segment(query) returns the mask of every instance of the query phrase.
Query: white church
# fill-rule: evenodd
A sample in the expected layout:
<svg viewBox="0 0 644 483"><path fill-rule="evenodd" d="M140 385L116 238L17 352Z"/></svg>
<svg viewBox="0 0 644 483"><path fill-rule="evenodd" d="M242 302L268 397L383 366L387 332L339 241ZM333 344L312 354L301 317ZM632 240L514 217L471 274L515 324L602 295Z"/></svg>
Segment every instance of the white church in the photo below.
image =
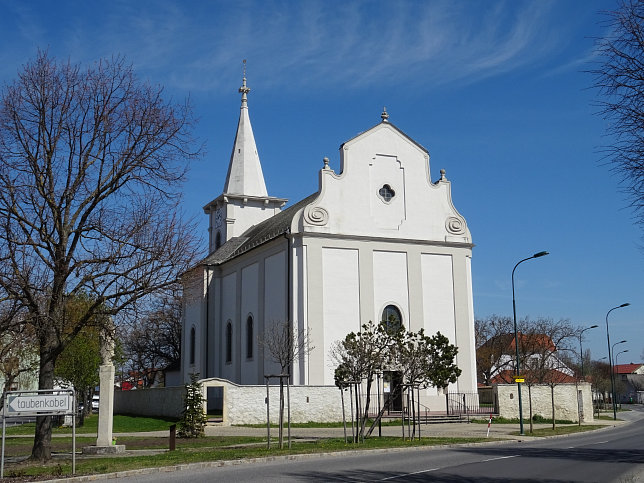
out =
<svg viewBox="0 0 644 483"><path fill-rule="evenodd" d="M439 331L458 347L457 365L463 372L449 392L476 393L476 382L471 265L472 241L465 219L452 204L451 185L442 169L436 181L432 181L428 151L390 122L386 111L381 114L381 122L340 145L340 166L336 173L325 159L319 174L319 191L285 208L286 199L268 195L249 116L247 84L244 75L239 120L223 192L203 207L209 218L209 255L183 276L184 298L181 377L188 382L190 373L199 373L202 378L222 378L241 385L264 385L266 374L278 374L280 369L265 356L259 340L269 324L289 322L298 333L306 332L313 349L290 369L292 385L334 386L334 363L329 354L334 344L369 321L381 321L393 314L407 329L417 331L422 327L429 336ZM442 392L430 387L422 396L427 405L445 407Z"/></svg>

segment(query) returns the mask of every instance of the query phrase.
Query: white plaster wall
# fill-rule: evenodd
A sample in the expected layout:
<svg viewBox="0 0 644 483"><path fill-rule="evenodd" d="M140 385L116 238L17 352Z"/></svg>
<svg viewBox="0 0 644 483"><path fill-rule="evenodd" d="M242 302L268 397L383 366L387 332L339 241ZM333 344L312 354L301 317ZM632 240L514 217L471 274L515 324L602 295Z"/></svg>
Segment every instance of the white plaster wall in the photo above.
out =
<svg viewBox="0 0 644 483"><path fill-rule="evenodd" d="M394 193L394 197L388 202L384 200L381 196L369 196L371 211L370 209L371 216L377 227L382 229L397 230L405 219L405 184L404 169L401 162L394 156L375 155L369 162L369 182L372 193L379 193L379 191L385 184L389 186Z"/></svg>
<svg viewBox="0 0 644 483"><path fill-rule="evenodd" d="M471 239L464 218L457 212L452 203L450 182L446 179L433 184L430 178L428 153L396 128L388 123L382 123L343 144L341 151L341 170L323 169L320 173L320 196L303 213L305 231L376 237L391 237L420 240L448 241L470 243ZM387 206L376 203L380 182L389 184L398 194ZM456 218L460 229L448 231L448 218ZM400 218L399 226L394 226Z"/></svg>
<svg viewBox="0 0 644 483"><path fill-rule="evenodd" d="M392 304L398 307L402 314L403 320L403 324L407 329L409 326L409 299L407 265L407 253L403 252L383 251L373 251L373 281L374 303L374 312L378 319L372 322L379 323L383 310L387 305Z"/></svg>
<svg viewBox="0 0 644 483"><path fill-rule="evenodd" d="M583 422L593 421L593 412L591 387L589 383L579 383L577 387L573 384L561 384L554 387L555 419L563 419L578 421L577 389L582 391L583 405ZM551 418L552 412L552 405L551 388L546 385L534 385L530 389L525 385L521 386L524 424L529 423L529 412L530 398L532 402L532 415L538 414L546 418ZM500 384L496 386L498 396L500 417L519 418L517 384Z"/></svg>
<svg viewBox="0 0 644 483"><path fill-rule="evenodd" d="M259 303L259 270L258 263L254 263L241 270L242 281L241 302L240 341L239 354L242 368L241 373L241 384L255 384L261 380L258 371L258 347L257 347ZM252 355L251 359L247 358L247 320L250 315L253 319L253 334L251 334L253 347Z"/></svg>
<svg viewBox="0 0 644 483"><path fill-rule="evenodd" d="M348 333L360 330L360 286L358 268L358 249L322 248L323 268L323 326L312 329L310 335L312 339L322 340L323 350L328 362L324 370L324 384L334 385L334 362L330 355L334 344L345 338ZM323 331L320 338L316 332Z"/></svg>
<svg viewBox="0 0 644 483"><path fill-rule="evenodd" d="M247 385L241 386L222 379L209 379L203 381L203 393L207 395L207 387L224 387L224 417L223 425L248 424L258 424L265 423L267 415L265 402L266 396L266 385ZM340 391L336 386L291 386L289 390L291 407L291 422L298 423L305 423L310 421L323 422L333 422L342 421L342 409ZM269 385L270 415L271 422L277 423L279 416L279 385ZM285 418L287 413L285 405ZM285 389L284 387L286 401L286 386Z"/></svg>
<svg viewBox="0 0 644 483"><path fill-rule="evenodd" d="M237 358L235 341L236 335L236 326L237 314L236 310L237 292L237 272L233 272L223 277L222 281L221 314L221 321L219 330L220 338L219 348L217 356L221 361L221 372L222 376L231 380L235 378L236 368L234 362ZM226 362L226 328L229 321L232 325L233 329L231 362Z"/></svg>
<svg viewBox="0 0 644 483"><path fill-rule="evenodd" d="M308 284L307 277L306 257L307 247L301 245L299 240L298 246L293 248L293 284L292 288L293 298L293 317L297 322L299 333L307 333L309 338L313 338L312 330L307 315L307 291L306 289ZM294 366L293 375L293 382L296 384L308 384L309 380L309 353L303 355Z"/></svg>
<svg viewBox="0 0 644 483"><path fill-rule="evenodd" d="M265 258L264 285L264 322L265 330L270 330L271 324L282 322L286 322L288 317L287 310L287 280L286 276L287 270L286 250ZM270 360L270 356L265 354L266 359L264 369L264 374L279 374L280 370L279 366Z"/></svg>
<svg viewBox="0 0 644 483"><path fill-rule="evenodd" d="M452 255L422 253L421 257L424 317L424 327L426 334L431 336L439 332L447 337L452 344L456 344L455 327ZM427 396L441 396L435 388L427 388ZM450 384L448 391L457 393L457 384Z"/></svg>
<svg viewBox="0 0 644 483"><path fill-rule="evenodd" d="M200 268L197 268L192 271L185 274L182 281L184 294L182 321L182 381L189 381L191 373L198 373L203 374L205 371L205 361L204 354L205 334L202 325L202 320L204 316L205 279L204 270ZM193 326L195 329L195 357L194 364L190 364L190 334Z"/></svg>

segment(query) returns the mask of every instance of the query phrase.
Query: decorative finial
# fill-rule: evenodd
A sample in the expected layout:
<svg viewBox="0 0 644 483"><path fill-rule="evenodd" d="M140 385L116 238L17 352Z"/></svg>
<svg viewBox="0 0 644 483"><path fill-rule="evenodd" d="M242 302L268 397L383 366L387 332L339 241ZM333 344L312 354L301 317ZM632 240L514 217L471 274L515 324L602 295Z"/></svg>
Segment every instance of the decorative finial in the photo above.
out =
<svg viewBox="0 0 644 483"><path fill-rule="evenodd" d="M381 118L383 122L388 122L389 115L387 112L386 107L383 107L383 111L381 114Z"/></svg>
<svg viewBox="0 0 644 483"><path fill-rule="evenodd" d="M325 157L323 158L324 168L322 169L326 170L330 169L329 166L329 158L327 157Z"/></svg>
<svg viewBox="0 0 644 483"><path fill-rule="evenodd" d="M242 107L246 107L247 103L247 95L250 91L250 88L247 87L246 82L247 81L246 76L246 59L244 59L243 62L243 78L242 87L240 87L238 91L242 94Z"/></svg>
<svg viewBox="0 0 644 483"><path fill-rule="evenodd" d="M440 180L443 181L447 181L446 175L446 171L445 169L441 169L440 172L441 176Z"/></svg>

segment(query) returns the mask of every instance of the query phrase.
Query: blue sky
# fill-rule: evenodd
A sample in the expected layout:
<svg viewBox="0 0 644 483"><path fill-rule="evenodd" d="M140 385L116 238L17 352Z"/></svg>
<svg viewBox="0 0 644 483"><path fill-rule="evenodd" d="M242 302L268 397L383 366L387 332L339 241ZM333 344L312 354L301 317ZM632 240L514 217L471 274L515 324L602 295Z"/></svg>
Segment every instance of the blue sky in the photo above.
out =
<svg viewBox="0 0 644 483"><path fill-rule="evenodd" d="M185 212L201 217L205 247L207 221L200 208L222 191L238 117L242 59L247 59L250 113L269 194L297 201L317 190L317 174L325 155L338 170L340 144L379 122L383 105L390 112L390 121L429 150L432 179L438 179L440 168L446 169L456 208L465 216L474 239L473 270L475 315L512 314L511 271L517 261L543 249L552 254L520 265L515 276L518 316L567 318L579 326L601 325L586 333L585 347L591 348L596 359L607 355L605 319L607 310L626 301L633 305L610 313L611 341L628 340L618 362L641 361L644 348L644 252L641 229L636 227L618 178L602 163L599 148L606 143L603 120L595 115L592 77L583 71L592 67L594 39L606 33L600 12L614 8L615 0L553 1L355 1L202 1L23 2L0 0L0 83L10 82L24 63L44 48L57 58L86 63L117 54L125 55L140 76L165 86L167 94L180 101L189 96L200 121L196 133L205 146L205 156L193 165L184 200Z"/></svg>

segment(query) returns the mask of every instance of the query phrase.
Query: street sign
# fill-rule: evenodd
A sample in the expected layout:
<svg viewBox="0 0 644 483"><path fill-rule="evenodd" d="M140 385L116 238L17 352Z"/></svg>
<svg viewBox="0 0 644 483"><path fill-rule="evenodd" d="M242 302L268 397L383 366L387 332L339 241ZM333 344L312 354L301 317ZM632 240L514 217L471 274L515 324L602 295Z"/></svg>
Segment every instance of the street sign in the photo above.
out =
<svg viewBox="0 0 644 483"><path fill-rule="evenodd" d="M516 377L514 378L515 382L520 383L524 383L525 381L526 380L522 377Z"/></svg>
<svg viewBox="0 0 644 483"><path fill-rule="evenodd" d="M68 392L63 394L27 394L9 395L8 400L6 416L29 415L33 415L45 413L50 414L64 414L72 411L72 397Z"/></svg>
<svg viewBox="0 0 644 483"><path fill-rule="evenodd" d="M2 422L2 442L0 458L0 480L4 477L5 442L6 424L7 419L23 416L37 416L72 415L72 475L76 470L76 426L74 413L75 409L74 405L75 393L74 389L57 389L49 390L9 391L5 393L5 403L1 410Z"/></svg>

